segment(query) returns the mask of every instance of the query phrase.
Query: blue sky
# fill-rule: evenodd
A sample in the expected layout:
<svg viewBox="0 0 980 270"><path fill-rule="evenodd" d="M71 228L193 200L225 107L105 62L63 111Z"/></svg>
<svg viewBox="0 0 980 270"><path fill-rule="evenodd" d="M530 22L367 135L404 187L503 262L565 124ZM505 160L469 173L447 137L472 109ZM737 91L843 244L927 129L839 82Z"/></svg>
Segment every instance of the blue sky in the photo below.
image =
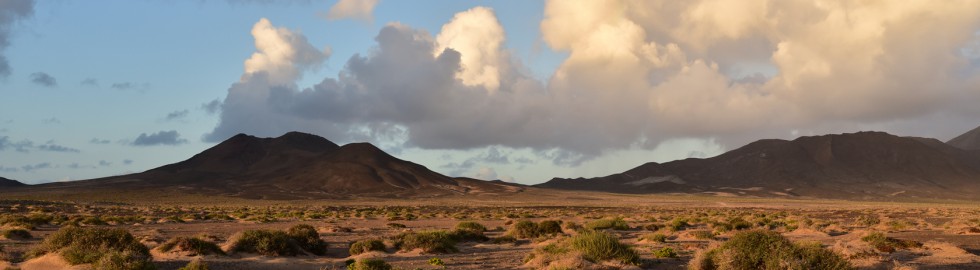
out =
<svg viewBox="0 0 980 270"><path fill-rule="evenodd" d="M730 2L446 1L379 1L362 13L328 17L337 1L47 1L11 0L0 7L0 48L10 67L0 78L0 175L30 183L84 179L136 172L183 160L238 132L273 137L290 130L315 133L339 143L371 141L397 156L449 175L508 180L532 185L556 177L590 177L616 173L648 162L712 156L756 139L874 130L945 140L978 125L980 93L980 10L943 3L923 4L898 2L861 5L820 5L803 1L782 5L767 1ZM312 58L255 47L257 39ZM245 68L246 61L257 56L268 61ZM217 100L216 112L205 110L202 105Z"/></svg>

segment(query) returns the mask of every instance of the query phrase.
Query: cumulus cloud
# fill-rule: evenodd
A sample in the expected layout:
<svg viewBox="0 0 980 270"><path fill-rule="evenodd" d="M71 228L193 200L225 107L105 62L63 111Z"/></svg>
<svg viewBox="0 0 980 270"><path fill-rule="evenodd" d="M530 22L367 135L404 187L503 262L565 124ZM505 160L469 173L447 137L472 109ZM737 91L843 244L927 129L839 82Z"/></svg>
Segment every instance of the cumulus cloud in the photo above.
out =
<svg viewBox="0 0 980 270"><path fill-rule="evenodd" d="M180 138L180 134L174 130L169 131L160 131L156 133L149 134L145 133L142 133L130 144L136 146L144 146L167 145L177 145L189 142L185 139Z"/></svg>
<svg viewBox="0 0 980 270"><path fill-rule="evenodd" d="M0 3L0 78L8 77L11 73L11 68L7 59L4 54L4 50L10 45L11 33L13 27L17 22L25 19L33 15L35 2L32 0L5 0Z"/></svg>
<svg viewBox="0 0 980 270"><path fill-rule="evenodd" d="M221 121L204 139L217 142L240 132L272 137L291 130L310 131L338 141L367 140L428 149L475 149L494 146L513 149L529 149L538 157L571 167L611 149L652 148L669 139L702 138L730 147L765 137L787 137L794 129L799 134L850 131L880 127L893 132L907 123L923 120L974 122L980 95L980 64L972 49L980 45L980 2L910 2L824 3L757 0L736 3L720 1L548 1L540 27L543 41L552 49L569 55L546 82L535 81L502 45L506 35L491 9L478 7L456 14L435 35L394 22L382 28L375 39L377 46L366 55L353 55L335 78L326 78L309 88L296 85L302 73L316 67L327 57L298 33L260 21L253 30L257 51L248 61L242 79L232 85L221 105ZM453 167L477 168L464 162ZM951 132L960 132L961 126L951 125Z"/></svg>
<svg viewBox="0 0 980 270"><path fill-rule="evenodd" d="M31 81L36 84L47 87L52 87L57 86L57 82L55 78L47 73L41 72L36 72L31 74L30 75Z"/></svg>
<svg viewBox="0 0 980 270"><path fill-rule="evenodd" d="M460 69L457 73L457 77L464 85L471 86L483 85L488 91L495 91L499 88L500 80L500 69L506 67L501 64L507 61L507 57L501 49L504 41L504 31L492 10L485 7L477 7L456 14L450 22L444 25L436 39L436 48L433 53L438 56L448 48L460 53Z"/></svg>
<svg viewBox="0 0 980 270"><path fill-rule="evenodd" d="M350 19L354 19L366 21L371 21L373 18L372 13L379 0L340 0L333 5L327 13L326 17L331 20Z"/></svg>
<svg viewBox="0 0 980 270"><path fill-rule="evenodd" d="M89 143L94 144L107 144L111 143L111 141L107 139L92 138L89 142Z"/></svg>

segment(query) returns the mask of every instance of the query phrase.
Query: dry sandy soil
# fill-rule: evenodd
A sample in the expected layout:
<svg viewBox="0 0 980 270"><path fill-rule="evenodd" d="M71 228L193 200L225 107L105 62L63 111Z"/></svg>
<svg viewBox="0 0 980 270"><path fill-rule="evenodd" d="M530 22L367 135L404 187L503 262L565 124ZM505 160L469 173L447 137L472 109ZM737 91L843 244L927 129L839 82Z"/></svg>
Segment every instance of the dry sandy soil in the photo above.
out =
<svg viewBox="0 0 980 270"><path fill-rule="evenodd" d="M54 221L34 226L31 239L1 239L0 269L15 267L22 269L90 269L88 265L71 266L57 255L51 254L38 258L25 258L25 253L65 224L77 223L84 227L125 228L152 249L153 260L159 269L176 269L199 257L212 269L345 269L346 260L371 257L380 258L400 269L443 269L428 263L430 258L440 258L448 269L509 269L536 268L523 261L534 249L553 242L559 236L517 240L513 243L465 242L457 244L459 253L427 254L417 251L398 251L389 246L387 251L350 256L349 244L358 240L390 237L406 231L450 230L460 221L475 221L487 226L489 238L503 237L512 222L554 220L584 225L596 220L620 218L630 226L627 230L608 230L641 254L642 264L626 268L661 269L684 269L697 251L724 241L735 232L723 227L734 218L740 218L754 229L774 230L795 241L815 241L841 254L859 269L979 269L980 262L980 204L965 202L895 203L666 195L621 195L579 192L530 193L503 197L410 199L390 200L371 199L336 201L273 201L160 194L151 200L138 195L113 197L111 202L85 197L64 197L55 202L29 197L0 199L0 218L33 214L59 217ZM327 255L321 256L271 257L253 254L191 256L176 252L161 252L152 248L173 237L209 235L208 239L222 246L236 232L252 229L285 229L297 224L313 225L329 245ZM889 237L921 243L921 247L881 251L860 239L871 232L881 232ZM655 258L653 251L664 247L672 247L679 255L675 258ZM664 243L641 239L656 232L668 237ZM696 231L714 232L714 239L699 238ZM681 219L689 224L672 230L669 225ZM18 224L6 224L0 230L16 228ZM567 234L574 235L576 230L565 228Z"/></svg>

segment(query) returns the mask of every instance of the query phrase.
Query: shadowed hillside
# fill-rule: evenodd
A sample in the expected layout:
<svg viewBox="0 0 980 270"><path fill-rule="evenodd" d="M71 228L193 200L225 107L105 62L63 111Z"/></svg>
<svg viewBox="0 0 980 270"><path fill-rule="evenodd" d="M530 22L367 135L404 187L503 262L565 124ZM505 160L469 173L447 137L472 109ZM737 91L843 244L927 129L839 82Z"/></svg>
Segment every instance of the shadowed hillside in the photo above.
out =
<svg viewBox="0 0 980 270"><path fill-rule="evenodd" d="M429 170L423 166L396 158L368 143L356 143L340 146L319 136L296 132L291 132L276 138L259 138L243 134L239 134L184 161L149 170L142 173L97 179L30 186L30 190L142 189L172 188L200 194L218 194L254 198L278 199L319 198L351 198L361 196L384 197L427 197L460 194L500 193L518 192L522 190L521 186L464 178L451 178Z"/></svg>
<svg viewBox="0 0 980 270"><path fill-rule="evenodd" d="M976 155L947 145L933 139L900 137L880 132L860 132L860 133L803 137L791 141L770 139L757 141L715 157L704 159L688 159L663 163L651 162L619 174L589 179L555 179L537 186L549 188L580 190L595 190L626 193L701 192L721 194L770 196L802 196L849 199L866 199L895 197L914 198L950 198L971 199L980 198L980 164Z"/></svg>

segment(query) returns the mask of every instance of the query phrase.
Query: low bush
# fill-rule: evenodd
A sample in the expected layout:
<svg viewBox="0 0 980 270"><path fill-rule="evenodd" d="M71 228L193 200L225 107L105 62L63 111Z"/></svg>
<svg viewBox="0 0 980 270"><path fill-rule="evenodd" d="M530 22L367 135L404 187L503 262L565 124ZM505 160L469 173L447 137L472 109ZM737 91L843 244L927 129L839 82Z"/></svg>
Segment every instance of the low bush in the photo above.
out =
<svg viewBox="0 0 980 270"><path fill-rule="evenodd" d="M347 270L390 270L394 268L391 265L380 259L376 259L371 258L367 259L356 260L352 263L347 265Z"/></svg>
<svg viewBox="0 0 980 270"><path fill-rule="evenodd" d="M445 231L426 231L422 232L409 232L400 234L394 237L395 243L395 247L403 251L410 251L416 249L420 249L424 252L429 253L452 253L457 251L456 245L458 236L452 233Z"/></svg>
<svg viewBox="0 0 980 270"><path fill-rule="evenodd" d="M149 253L148 248L135 239L130 233L122 229L64 227L46 238L43 242L30 251L28 256L37 257L49 253L58 253L70 264L75 265L92 263L95 269L155 269L154 265L150 262L152 258Z"/></svg>
<svg viewBox="0 0 980 270"><path fill-rule="evenodd" d="M690 235L696 239L703 240L710 240L715 238L715 236L712 231L704 230L700 230L698 231L692 231L691 230Z"/></svg>
<svg viewBox="0 0 980 270"><path fill-rule="evenodd" d="M212 254L225 255L224 251L221 250L219 246L214 243L195 237L175 237L157 247L157 250L164 252L169 252L174 250L190 252L190 256L201 255L208 255Z"/></svg>
<svg viewBox="0 0 980 270"><path fill-rule="evenodd" d="M572 249L582 252L585 258L591 261L599 261L616 260L623 263L632 264L637 264L639 261L639 255L628 245L620 243L616 237L606 233L600 232L584 232L571 238L571 245Z"/></svg>
<svg viewBox="0 0 980 270"><path fill-rule="evenodd" d="M584 226L585 229L594 230L603 230L607 229L620 230L629 230L629 224L621 218L615 218L613 219L604 219L596 220L586 223Z"/></svg>
<svg viewBox="0 0 980 270"><path fill-rule="evenodd" d="M300 247L309 252L316 255L322 255L326 253L327 249L327 244L321 239L319 234L313 226L305 224L300 224L289 228L286 232L288 236L297 242Z"/></svg>
<svg viewBox="0 0 980 270"><path fill-rule="evenodd" d="M2 236L8 239L15 240L23 240L30 239L33 237L30 233L30 232L24 229L12 229L8 230L5 230L2 232Z"/></svg>
<svg viewBox="0 0 980 270"><path fill-rule="evenodd" d="M922 244L918 242L910 240L903 240L887 237L882 232L873 232L861 238L861 240L869 243L873 247L879 251L889 253L894 252L899 249L917 248L922 246Z"/></svg>
<svg viewBox="0 0 980 270"><path fill-rule="evenodd" d="M661 233L654 233L652 234L648 234L644 235L639 239L641 240L645 240L649 241L662 243L666 242L667 236Z"/></svg>
<svg viewBox="0 0 980 270"><path fill-rule="evenodd" d="M669 247L664 247L660 249L658 249L653 251L653 255L658 258L673 258L677 257L677 253L676 252L673 248Z"/></svg>
<svg viewBox="0 0 980 270"><path fill-rule="evenodd" d="M246 230L232 237L232 242L229 251L234 252L254 253L269 256L295 256L303 253L300 247L284 231L270 230Z"/></svg>
<svg viewBox="0 0 980 270"><path fill-rule="evenodd" d="M482 233L487 231L486 227L483 225L479 223L470 221L465 221L457 224L455 227L456 230L462 230L473 231Z"/></svg>
<svg viewBox="0 0 980 270"><path fill-rule="evenodd" d="M849 262L840 256L816 244L807 244L803 245L795 244L776 232L764 230L738 232L719 247L698 253L689 265L691 269L824 269L851 269Z"/></svg>
<svg viewBox="0 0 980 270"><path fill-rule="evenodd" d="M441 259L437 257L433 257L428 260L428 263L433 266L444 266L445 264L442 259Z"/></svg>
<svg viewBox="0 0 980 270"><path fill-rule="evenodd" d="M628 245L619 242L615 236L604 232L590 231L586 231L569 238L564 238L557 242L537 248L523 260L532 267L542 269L565 268L569 269L578 268L590 268L581 262L587 261L597 263L608 261L614 261L618 263L639 265L639 256L635 250Z"/></svg>
<svg viewBox="0 0 980 270"><path fill-rule="evenodd" d="M384 252L386 248L385 244L381 240L373 239L368 240L360 240L355 242L350 245L349 251L351 255L356 255L372 251L380 251Z"/></svg>
<svg viewBox="0 0 980 270"><path fill-rule="evenodd" d="M513 224L507 234L519 238L535 238L540 236L562 234L561 222L553 220L546 220L539 223L534 223L533 221L520 221Z"/></svg>
<svg viewBox="0 0 980 270"><path fill-rule="evenodd" d="M205 263L199 258L191 261L186 265L185 266L178 269L179 270L209 270L209 268L206 263Z"/></svg>

